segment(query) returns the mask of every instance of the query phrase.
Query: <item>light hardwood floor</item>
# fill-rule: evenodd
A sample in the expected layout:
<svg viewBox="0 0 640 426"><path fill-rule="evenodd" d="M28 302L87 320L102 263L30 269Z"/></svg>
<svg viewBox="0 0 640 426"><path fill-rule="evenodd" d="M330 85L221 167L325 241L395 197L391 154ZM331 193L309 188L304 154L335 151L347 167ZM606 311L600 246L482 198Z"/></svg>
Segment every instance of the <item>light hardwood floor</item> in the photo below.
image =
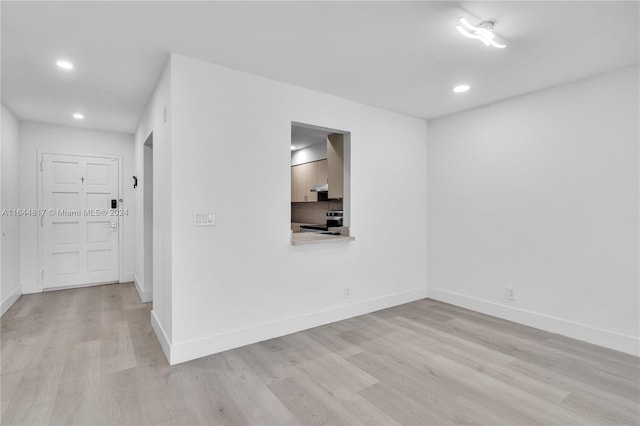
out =
<svg viewBox="0 0 640 426"><path fill-rule="evenodd" d="M150 304L141 304L131 283L36 294L24 296L1 319L1 425L92 424L221 424L228 425L333 424L422 425L476 424L489 425L542 424L639 424L640 374L638 358L505 321L427 299L169 367L149 323Z"/></svg>

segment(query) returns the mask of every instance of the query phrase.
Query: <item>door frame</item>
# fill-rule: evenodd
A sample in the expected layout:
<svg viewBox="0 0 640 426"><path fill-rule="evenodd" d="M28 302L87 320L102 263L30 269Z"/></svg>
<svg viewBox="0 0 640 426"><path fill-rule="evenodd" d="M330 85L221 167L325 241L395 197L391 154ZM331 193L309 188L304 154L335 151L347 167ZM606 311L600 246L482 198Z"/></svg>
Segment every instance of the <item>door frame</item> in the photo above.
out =
<svg viewBox="0 0 640 426"><path fill-rule="evenodd" d="M36 150L37 189L37 209L43 209L43 171L41 167L41 163L45 154L111 159L118 160L118 200L124 200L119 204L120 208L125 208L131 211L128 207L122 207L122 203L126 206L126 201L123 197L123 173L122 156L116 155L93 154L87 153L74 153L54 152L46 150ZM39 217L37 217L37 240L38 262L37 281L40 292L45 291L44 286L44 281L42 272L44 264L44 248L42 230ZM118 224L118 283L124 282L124 245L123 216L116 216ZM57 287L51 290L60 290L70 288L84 287L85 285L62 287ZM97 284L87 284L86 286L99 285Z"/></svg>

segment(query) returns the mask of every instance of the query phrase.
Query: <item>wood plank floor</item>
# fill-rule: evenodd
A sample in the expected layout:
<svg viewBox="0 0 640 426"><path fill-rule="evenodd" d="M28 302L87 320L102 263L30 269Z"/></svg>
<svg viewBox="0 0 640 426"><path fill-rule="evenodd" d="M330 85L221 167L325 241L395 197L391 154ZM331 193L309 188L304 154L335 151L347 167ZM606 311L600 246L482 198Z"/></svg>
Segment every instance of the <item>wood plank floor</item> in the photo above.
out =
<svg viewBox="0 0 640 426"><path fill-rule="evenodd" d="M163 424L279 425L283 424L334 425L435 425L468 424L495 425L540 424L639 425L640 359L634 357L427 299L169 367L149 323L150 304L141 304L131 283L61 291L23 296L1 320L1 425L119 424L124 425Z"/></svg>

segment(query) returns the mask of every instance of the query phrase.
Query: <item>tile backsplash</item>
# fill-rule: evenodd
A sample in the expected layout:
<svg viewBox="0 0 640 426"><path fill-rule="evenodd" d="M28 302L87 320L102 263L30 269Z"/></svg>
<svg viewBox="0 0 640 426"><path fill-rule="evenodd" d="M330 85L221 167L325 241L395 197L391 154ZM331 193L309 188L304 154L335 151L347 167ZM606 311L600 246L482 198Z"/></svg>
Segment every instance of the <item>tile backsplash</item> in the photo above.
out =
<svg viewBox="0 0 640 426"><path fill-rule="evenodd" d="M301 203L291 203L291 222L295 223L326 224L326 219L325 214L327 210L343 210L343 204L342 200L328 200L330 201L325 201Z"/></svg>

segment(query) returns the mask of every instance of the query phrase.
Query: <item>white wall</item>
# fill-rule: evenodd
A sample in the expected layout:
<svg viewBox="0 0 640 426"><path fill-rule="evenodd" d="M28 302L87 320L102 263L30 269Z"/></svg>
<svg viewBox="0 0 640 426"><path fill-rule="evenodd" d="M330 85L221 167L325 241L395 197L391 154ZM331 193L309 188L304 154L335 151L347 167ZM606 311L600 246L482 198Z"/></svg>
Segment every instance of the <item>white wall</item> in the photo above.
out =
<svg viewBox="0 0 640 426"><path fill-rule="evenodd" d="M19 172L18 164L19 152L19 120L2 104L1 109L1 130L0 153L1 172L0 183L0 212L4 209L20 209L18 186ZM2 235L0 253L0 315L4 314L19 297L21 293L19 268L20 264L20 218L16 216L7 216L3 215L0 219L1 235Z"/></svg>
<svg viewBox="0 0 640 426"><path fill-rule="evenodd" d="M135 174L140 180L135 194L139 213L137 219L137 229L136 276L136 287L142 300L146 302L153 300L153 310L151 316L151 323L163 346L163 350L168 354L168 345L171 341L172 269L172 221L172 178L171 113L171 61L169 60L145 111L135 135ZM153 193L153 277L148 277L145 273L145 253L144 194L151 189ZM153 133L153 182L150 189L145 179L144 154L144 144L151 133Z"/></svg>
<svg viewBox="0 0 640 426"><path fill-rule="evenodd" d="M319 143L321 144L316 144L291 152L291 165L293 166L309 162L321 160L327 158L327 143Z"/></svg>
<svg viewBox="0 0 640 426"><path fill-rule="evenodd" d="M639 79L638 66L534 93L428 122L428 292L430 297L638 355L639 350L639 162ZM515 288L516 301L508 301L504 293L507 286Z"/></svg>
<svg viewBox="0 0 640 426"><path fill-rule="evenodd" d="M135 268L135 251L136 205L132 185L132 178L134 169L133 156L133 136L129 135L30 122L21 122L20 131L20 154L19 169L20 207L25 208L37 208L37 191L38 163L37 152L46 152L68 154L107 155L122 156L123 200L122 208L128 209L129 215L124 217L123 229L124 239L124 264L120 274L123 281L132 281ZM21 221L20 239L21 257L21 282L23 294L43 291L38 277L37 235L38 217L23 217Z"/></svg>
<svg viewBox="0 0 640 426"><path fill-rule="evenodd" d="M426 297L426 122L327 95L172 54L172 236L173 258L171 363L175 363L344 318ZM313 246L290 246L290 138L292 121L351 131L351 230L357 241ZM378 204L382 193L386 202L402 208L401 220L393 227L381 226L388 214ZM197 228L192 225L194 211L216 212L216 227ZM344 287L351 287L352 299L344 300Z"/></svg>

